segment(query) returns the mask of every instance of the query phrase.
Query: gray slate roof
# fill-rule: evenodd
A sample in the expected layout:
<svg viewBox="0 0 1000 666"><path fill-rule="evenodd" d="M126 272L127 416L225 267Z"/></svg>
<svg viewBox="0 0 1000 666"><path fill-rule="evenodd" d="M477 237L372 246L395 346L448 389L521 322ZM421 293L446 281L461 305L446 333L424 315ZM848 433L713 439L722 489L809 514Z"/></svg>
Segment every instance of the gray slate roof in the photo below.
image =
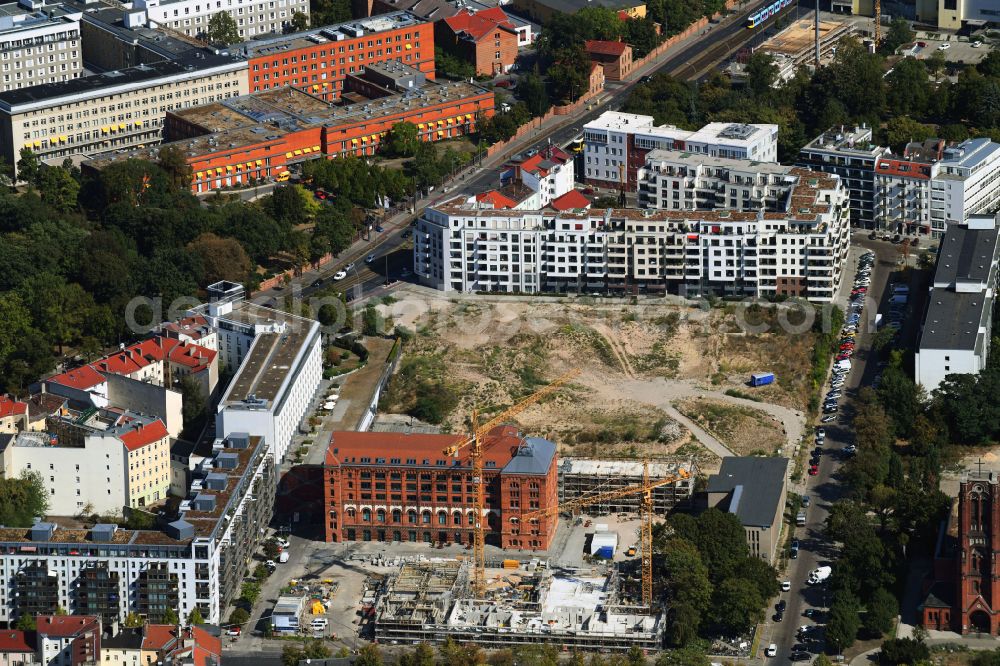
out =
<svg viewBox="0 0 1000 666"><path fill-rule="evenodd" d="M738 517L744 526L770 526L777 511L787 470L788 459L773 457L727 457L723 459L719 473L709 477L707 489L709 493L729 493L728 511Z"/></svg>
<svg viewBox="0 0 1000 666"><path fill-rule="evenodd" d="M541 475L546 475L553 462L557 446L552 442L541 438L527 437L524 441L524 445L503 469L503 473Z"/></svg>

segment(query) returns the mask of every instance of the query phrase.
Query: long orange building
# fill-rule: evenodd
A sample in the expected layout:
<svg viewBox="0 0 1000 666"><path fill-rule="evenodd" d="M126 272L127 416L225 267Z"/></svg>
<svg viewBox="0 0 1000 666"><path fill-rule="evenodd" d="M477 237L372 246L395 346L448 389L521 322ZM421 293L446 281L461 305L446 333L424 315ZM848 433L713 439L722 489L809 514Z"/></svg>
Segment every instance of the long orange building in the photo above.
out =
<svg viewBox="0 0 1000 666"><path fill-rule="evenodd" d="M373 432L335 432L331 438L324 465L325 538L327 542L360 541L451 543L472 544L475 490L468 448L459 452L458 457L444 455L443 450L463 440L461 436ZM485 462L487 543L514 550L547 550L556 531L557 515L524 523L520 517L528 512L558 505L557 453L555 444L545 439L523 437L514 426L498 426L484 440Z"/></svg>
<svg viewBox="0 0 1000 666"><path fill-rule="evenodd" d="M329 102L303 89L288 86L167 113L165 130L169 144L182 149L193 172L192 190L196 193L281 178L295 165L311 159L375 155L383 138L395 124L405 121L416 124L421 141L435 141L475 133L478 121L494 116L494 95L490 90L464 82L429 82L424 73L403 63L395 61L368 65L362 74L347 74L340 102ZM84 168L97 170L128 158L154 160L162 146L122 153L104 153L84 163Z"/></svg>
<svg viewBox="0 0 1000 666"><path fill-rule="evenodd" d="M327 101L336 101L343 93L347 76L359 73L373 64L385 62L401 62L423 73L430 79L434 79L434 24L422 20L408 12L400 11L277 37L252 41L241 46L248 60L250 93L290 86L299 87Z"/></svg>

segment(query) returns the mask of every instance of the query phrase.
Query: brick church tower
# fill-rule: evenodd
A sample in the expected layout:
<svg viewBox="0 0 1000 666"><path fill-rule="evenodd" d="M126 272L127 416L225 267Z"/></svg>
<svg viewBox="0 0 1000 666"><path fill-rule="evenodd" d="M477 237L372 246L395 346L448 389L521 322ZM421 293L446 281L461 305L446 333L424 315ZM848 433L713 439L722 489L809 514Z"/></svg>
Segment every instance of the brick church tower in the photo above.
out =
<svg viewBox="0 0 1000 666"><path fill-rule="evenodd" d="M980 633L996 635L1000 626L1000 488L997 477L992 472L970 471L961 482L958 501L958 551L955 558L957 585L954 608L952 614L953 622L962 634Z"/></svg>

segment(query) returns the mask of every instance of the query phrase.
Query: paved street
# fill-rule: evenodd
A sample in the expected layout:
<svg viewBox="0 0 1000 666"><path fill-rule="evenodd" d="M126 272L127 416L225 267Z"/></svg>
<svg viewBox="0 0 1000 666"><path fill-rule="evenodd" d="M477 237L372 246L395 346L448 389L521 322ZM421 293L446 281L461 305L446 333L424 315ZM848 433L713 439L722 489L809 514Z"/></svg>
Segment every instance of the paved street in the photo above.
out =
<svg viewBox="0 0 1000 666"><path fill-rule="evenodd" d="M849 423L853 413L851 402L860 387L871 384L877 371L877 363L872 363L871 338L874 332L874 316L885 299L886 284L898 255L898 247L885 242L867 240L865 231L854 234L843 285L838 300L838 306L845 307L854 278L859 256L868 249L875 250L877 258L863 315L864 327L859 331L857 348L852 361L852 370L846 382L845 396L841 402L838 420L824 425L827 434L817 476L808 476L803 469L801 491L811 497L810 507L806 508L806 526L795 528L794 537L800 540L799 558L791 561L781 579L791 581L791 591L782 593L779 598L786 600L787 606L784 619L780 624L772 621L775 599L768 611L768 619L760 645L761 653L772 642L779 646L775 662L787 662L793 644L797 643L796 632L801 625L813 625L814 621L802 615L807 608L825 609L828 600L823 586L810 587L805 583L810 571L821 565L834 563L837 548L824 540L823 531L830 506L841 498L844 491L837 477L843 462L841 450L854 439ZM810 651L815 655L821 651L822 643L813 642ZM821 637L821 630L814 635Z"/></svg>

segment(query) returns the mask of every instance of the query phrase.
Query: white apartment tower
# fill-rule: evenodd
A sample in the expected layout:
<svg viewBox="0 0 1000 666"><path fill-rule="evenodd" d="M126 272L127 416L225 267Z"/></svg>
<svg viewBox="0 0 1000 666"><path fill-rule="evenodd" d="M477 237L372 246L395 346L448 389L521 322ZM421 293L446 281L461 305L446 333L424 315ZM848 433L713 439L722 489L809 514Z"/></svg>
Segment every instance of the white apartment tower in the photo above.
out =
<svg viewBox="0 0 1000 666"><path fill-rule="evenodd" d="M193 37L200 37L207 31L209 22L213 15L220 12L228 12L236 22L241 38L247 40L256 36L274 33L281 34L295 12L304 13L308 18L310 9L308 0L135 0L132 7L136 10L143 10L149 26L153 28L162 27Z"/></svg>

